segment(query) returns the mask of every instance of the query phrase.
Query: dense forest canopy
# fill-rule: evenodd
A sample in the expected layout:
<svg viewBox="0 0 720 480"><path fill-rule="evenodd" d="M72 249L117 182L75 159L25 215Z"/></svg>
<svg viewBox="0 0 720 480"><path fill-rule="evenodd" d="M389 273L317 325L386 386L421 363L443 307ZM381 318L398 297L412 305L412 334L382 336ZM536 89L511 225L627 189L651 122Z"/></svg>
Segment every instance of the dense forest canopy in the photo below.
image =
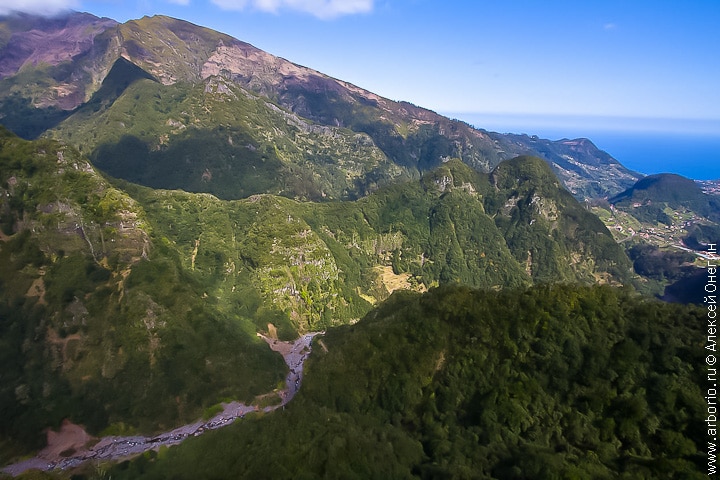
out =
<svg viewBox="0 0 720 480"><path fill-rule="evenodd" d="M698 385L704 377L701 342L702 311L698 308L667 304L642 298L625 289L605 287L543 286L525 290L485 291L447 285L422 295L399 292L355 325L334 328L317 341L300 394L284 411L248 419L228 428L189 441L178 447L118 465L112 472L114 478L515 478L706 478L702 475L705 401Z"/></svg>

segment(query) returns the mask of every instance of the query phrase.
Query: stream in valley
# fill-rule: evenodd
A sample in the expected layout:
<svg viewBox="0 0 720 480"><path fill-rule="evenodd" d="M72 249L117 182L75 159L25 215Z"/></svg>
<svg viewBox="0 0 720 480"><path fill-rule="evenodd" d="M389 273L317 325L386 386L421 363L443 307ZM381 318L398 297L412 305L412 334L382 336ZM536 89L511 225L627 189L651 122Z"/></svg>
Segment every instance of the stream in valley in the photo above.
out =
<svg viewBox="0 0 720 480"><path fill-rule="evenodd" d="M56 443L61 441L63 433L81 438L84 445L90 437L81 427L66 422L59 433L48 434L49 446L39 452L36 457L4 467L1 472L15 476L31 469L38 469L44 471L73 468L89 460L110 461L128 458L164 446L177 445L187 438L200 435L205 432L228 425L250 412L262 411L268 412L281 408L291 400L300 388L304 363L311 351L311 344L314 337L325 332L312 332L303 335L292 342L284 342L261 336L268 344L272 350L281 354L289 368L284 390L269 393L279 395L280 403L262 408L256 405L248 405L238 402L223 403L223 411L208 420L200 420L154 436L111 436L103 437L91 447L81 446L72 453L67 455L68 448L62 448L62 453L51 445L51 437Z"/></svg>

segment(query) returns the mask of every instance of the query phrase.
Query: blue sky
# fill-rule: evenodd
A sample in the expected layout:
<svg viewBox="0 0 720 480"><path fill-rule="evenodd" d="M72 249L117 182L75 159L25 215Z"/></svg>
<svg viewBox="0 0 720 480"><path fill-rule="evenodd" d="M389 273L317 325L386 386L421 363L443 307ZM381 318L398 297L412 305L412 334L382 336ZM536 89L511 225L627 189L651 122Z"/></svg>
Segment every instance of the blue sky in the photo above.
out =
<svg viewBox="0 0 720 480"><path fill-rule="evenodd" d="M262 49L396 100L405 100L495 131L533 131L534 126L545 127L551 122L556 128L682 131L720 136L720 0L667 1L663 0L543 1L329 0L0 0L0 14L9 4L26 10L45 11L66 7L124 21L145 15L166 14L227 33Z"/></svg>

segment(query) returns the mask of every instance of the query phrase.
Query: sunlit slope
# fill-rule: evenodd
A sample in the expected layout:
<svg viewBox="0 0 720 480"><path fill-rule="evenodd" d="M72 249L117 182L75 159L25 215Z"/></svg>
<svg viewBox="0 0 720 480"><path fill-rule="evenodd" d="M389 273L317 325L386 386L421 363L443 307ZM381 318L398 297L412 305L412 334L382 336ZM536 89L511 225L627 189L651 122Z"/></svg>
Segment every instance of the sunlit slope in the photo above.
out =
<svg viewBox="0 0 720 480"><path fill-rule="evenodd" d="M409 171L392 164L367 135L340 128L317 125L280 108L265 98L254 95L223 79L210 79L198 85L178 84L168 86L146 79L134 81L114 102L97 98L58 126L53 136L71 144L90 156L94 165L111 175L155 188L167 188L210 193L224 199L239 199L258 193L278 194L298 199L353 198L403 175L408 179Z"/></svg>
<svg viewBox="0 0 720 480"><path fill-rule="evenodd" d="M458 158L478 171L488 172L501 162L519 155L541 156L577 198L600 197L619 193L640 178L586 139L549 141L535 137L488 132L405 101L393 101L349 83L263 51L244 42L185 21L163 16L146 17L121 24L80 14L71 14L48 24L39 17L28 16L19 24L10 18L0 18L9 45L29 44L25 47L0 49L0 122L25 138L52 136L82 148L105 169L110 161L116 168L114 175L129 179L139 175L146 185L188 189L198 192L211 191L225 198L243 198L252 192L277 193L296 198L352 199L403 178L416 178L450 158ZM118 63L127 64L155 82L154 92L137 92L130 77L118 82ZM219 186L221 176L236 181L251 168L277 173L279 180L271 185L250 176L233 191L229 180ZM249 144L271 163L266 169L240 147ZM260 110L271 108L273 115L260 111L248 112L247 98L254 98ZM113 107L113 101L123 98L122 89L129 89L123 106ZM234 135L235 148L225 146L228 137L222 129ZM139 173L133 171L137 161L150 162ZM64 41L53 45L49 39L62 34ZM143 116L136 129L130 117ZM201 184L211 175L215 185ZM199 150L199 145L207 141L209 147ZM75 23L85 28L70 28ZM205 94L200 100L197 89Z"/></svg>
<svg viewBox="0 0 720 480"><path fill-rule="evenodd" d="M455 159L418 180L386 187L358 201L307 203L270 195L256 195L244 200L225 202L210 196L126 186L128 192L145 208L158 238L177 251L184 266L205 281L210 294L226 301L229 312L238 305L263 328L271 317L284 333L318 329L356 319L397 287L418 290L446 283L459 283L494 289L546 282L629 283L631 272L630 262L602 223L562 189L547 165L537 158L521 158L500 166L491 176L478 173ZM499 178L509 175L511 169L528 173L515 184L498 183ZM258 301L242 304L252 297Z"/></svg>

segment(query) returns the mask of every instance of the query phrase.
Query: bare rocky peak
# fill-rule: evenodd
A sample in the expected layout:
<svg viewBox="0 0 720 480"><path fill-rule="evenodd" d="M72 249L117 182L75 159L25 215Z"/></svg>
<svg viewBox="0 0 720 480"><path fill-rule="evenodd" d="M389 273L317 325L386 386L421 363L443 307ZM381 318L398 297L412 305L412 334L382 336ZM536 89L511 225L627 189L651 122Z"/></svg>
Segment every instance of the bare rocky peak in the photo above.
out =
<svg viewBox="0 0 720 480"><path fill-rule="evenodd" d="M219 44L212 54L202 66L200 74L203 79L213 76L224 76L236 83L261 94L280 94L298 86L307 91L317 93L321 92L326 93L330 92L348 101L352 101L358 98L375 104L380 107L387 107L387 100L373 93L344 81L336 79L310 68L299 65L261 50L247 43L233 39L229 44Z"/></svg>
<svg viewBox="0 0 720 480"><path fill-rule="evenodd" d="M27 65L36 66L43 63L54 67L89 50L92 46L95 36L116 25L116 21L105 18L99 18L90 14L74 12L51 18L18 14L0 18L0 28L4 27L6 37L0 49L0 79L14 74Z"/></svg>
<svg viewBox="0 0 720 480"><path fill-rule="evenodd" d="M228 76L234 81L245 84L260 90L275 89L288 80L305 81L314 76L321 76L321 74L308 68L302 67L258 49L249 44L237 41L229 45L220 44L202 66L201 71L201 77L205 79L212 76Z"/></svg>
<svg viewBox="0 0 720 480"><path fill-rule="evenodd" d="M55 66L67 61L75 61L69 69L77 74L64 75L53 88L59 90L47 98L34 97L35 106L56 106L70 110L88 99L100 84L114 62L121 56L141 67L164 84L171 84L181 81L198 82L213 76L222 76L256 93L278 97L285 106L313 118L312 112L304 111L301 98L287 92L300 90L312 93L330 93L350 103L360 102L373 105L385 111L389 121L408 116L414 124L434 123L445 119L434 112L409 104L390 101L359 87L273 55L227 35L174 18L158 15L119 24L113 20L99 18L89 14L73 12L62 16L51 18L23 15L0 18L0 30L3 25L11 34L3 46L0 34L0 79L13 75L26 66L48 65ZM102 42L95 42L96 36L113 27L118 27Z"/></svg>

